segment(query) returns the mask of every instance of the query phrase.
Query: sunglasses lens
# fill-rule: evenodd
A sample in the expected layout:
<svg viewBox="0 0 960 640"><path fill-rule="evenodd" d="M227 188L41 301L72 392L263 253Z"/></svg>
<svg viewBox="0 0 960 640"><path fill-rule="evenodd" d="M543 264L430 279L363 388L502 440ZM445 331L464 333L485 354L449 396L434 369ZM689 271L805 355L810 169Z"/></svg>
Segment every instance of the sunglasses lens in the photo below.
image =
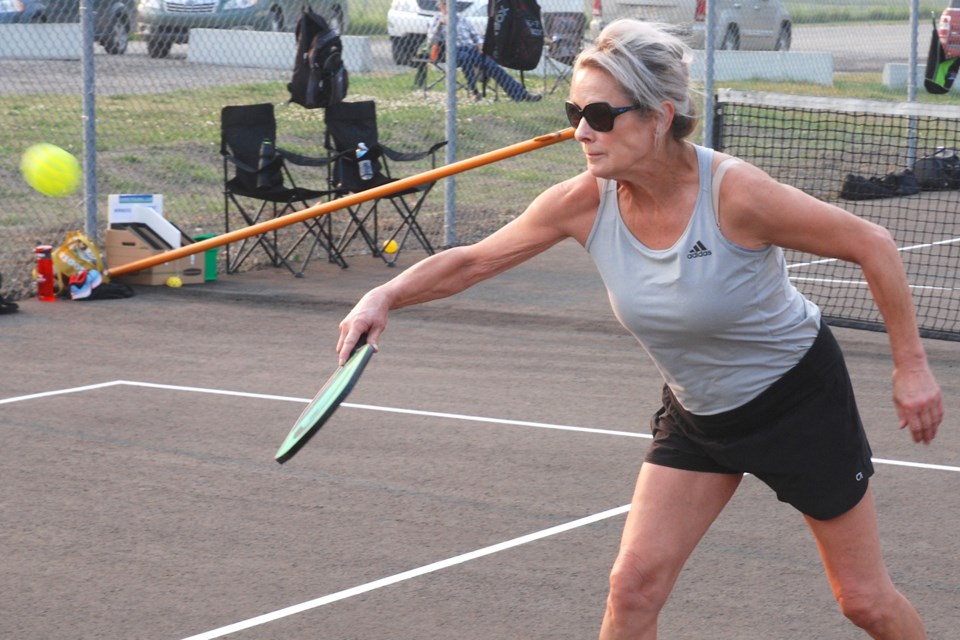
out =
<svg viewBox="0 0 960 640"><path fill-rule="evenodd" d="M569 122L572 127L577 127L581 120L582 114L579 108L571 102L565 102L565 108L566 116Z"/></svg>
<svg viewBox="0 0 960 640"><path fill-rule="evenodd" d="M577 127L582 119L586 119L587 123L594 131L601 132L607 132L611 131L613 127L614 115L613 111L609 104L603 102L587 104L582 110L574 104L570 102L565 102L565 108L566 116L571 126Z"/></svg>
<svg viewBox="0 0 960 640"><path fill-rule="evenodd" d="M593 103L588 105L582 110L583 116L587 121L591 128L598 132L608 132L612 130L613 124L613 116L611 108L608 103Z"/></svg>

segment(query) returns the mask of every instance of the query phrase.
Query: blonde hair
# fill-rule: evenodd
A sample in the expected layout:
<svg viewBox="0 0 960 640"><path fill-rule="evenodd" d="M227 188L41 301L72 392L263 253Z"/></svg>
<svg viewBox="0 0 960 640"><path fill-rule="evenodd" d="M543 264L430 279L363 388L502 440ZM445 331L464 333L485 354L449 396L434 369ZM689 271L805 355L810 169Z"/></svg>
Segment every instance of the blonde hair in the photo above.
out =
<svg viewBox="0 0 960 640"><path fill-rule="evenodd" d="M636 104L642 105L652 112L664 115L662 103L667 100L673 104L675 111L670 130L673 137L679 140L689 136L696 128L698 119L689 81L689 66L692 56L690 48L681 40L670 32L669 26L628 19L622 19L613 22L603 29L594 43L583 50L574 63L574 69L591 68L605 71Z"/></svg>

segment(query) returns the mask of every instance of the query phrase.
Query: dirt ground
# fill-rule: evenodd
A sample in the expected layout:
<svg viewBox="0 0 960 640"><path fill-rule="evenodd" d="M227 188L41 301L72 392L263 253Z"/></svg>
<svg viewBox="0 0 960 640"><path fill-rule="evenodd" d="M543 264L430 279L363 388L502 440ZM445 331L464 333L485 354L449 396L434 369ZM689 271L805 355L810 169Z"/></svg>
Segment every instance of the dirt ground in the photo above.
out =
<svg viewBox="0 0 960 640"><path fill-rule="evenodd" d="M531 262L449 300L397 312L363 379L335 417L293 460L280 467L272 456L306 402L333 369L337 323L362 293L397 273L373 258L356 257L347 271L316 261L301 280L275 269L228 276L183 289L140 287L131 299L87 302L21 300L21 312L0 317L0 399L3 578L0 588L0 638L149 638L577 640L596 637L612 562L660 388L657 372L614 319L590 261L577 245L563 244ZM916 446L898 428L890 397L890 359L885 334L836 329L848 359L878 469L872 483L879 504L883 542L892 577L923 614L931 639L955 639L960 618L960 429L960 343L925 342L946 397L948 416L935 444ZM852 639L864 637L839 615L804 521L750 476L693 555L662 617L662 637L690 640Z"/></svg>

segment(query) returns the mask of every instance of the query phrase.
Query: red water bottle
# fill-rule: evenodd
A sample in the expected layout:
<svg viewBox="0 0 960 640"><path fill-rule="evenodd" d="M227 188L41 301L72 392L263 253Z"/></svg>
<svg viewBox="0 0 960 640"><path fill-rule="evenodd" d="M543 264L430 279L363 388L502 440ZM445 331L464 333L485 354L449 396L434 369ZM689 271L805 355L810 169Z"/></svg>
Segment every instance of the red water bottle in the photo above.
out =
<svg viewBox="0 0 960 640"><path fill-rule="evenodd" d="M34 252L37 256L36 272L37 294L39 300L44 301L53 301L56 299L54 281L54 270L52 256L53 247L50 245L41 245L35 248Z"/></svg>

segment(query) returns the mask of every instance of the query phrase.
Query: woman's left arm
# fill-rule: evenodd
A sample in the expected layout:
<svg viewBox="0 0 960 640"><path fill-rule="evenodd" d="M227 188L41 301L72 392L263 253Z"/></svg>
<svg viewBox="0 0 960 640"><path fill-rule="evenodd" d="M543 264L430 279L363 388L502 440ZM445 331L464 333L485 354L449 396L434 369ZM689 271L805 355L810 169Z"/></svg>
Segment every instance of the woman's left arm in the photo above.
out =
<svg viewBox="0 0 960 640"><path fill-rule="evenodd" d="M928 443L934 439L943 416L942 394L930 370L917 326L913 299L898 249L891 235L885 228L774 180L755 167L741 163L728 173L721 190L721 224L725 235L742 246L757 247L770 244L859 264L886 326L893 357L893 397L902 428L909 428L914 441Z"/></svg>

